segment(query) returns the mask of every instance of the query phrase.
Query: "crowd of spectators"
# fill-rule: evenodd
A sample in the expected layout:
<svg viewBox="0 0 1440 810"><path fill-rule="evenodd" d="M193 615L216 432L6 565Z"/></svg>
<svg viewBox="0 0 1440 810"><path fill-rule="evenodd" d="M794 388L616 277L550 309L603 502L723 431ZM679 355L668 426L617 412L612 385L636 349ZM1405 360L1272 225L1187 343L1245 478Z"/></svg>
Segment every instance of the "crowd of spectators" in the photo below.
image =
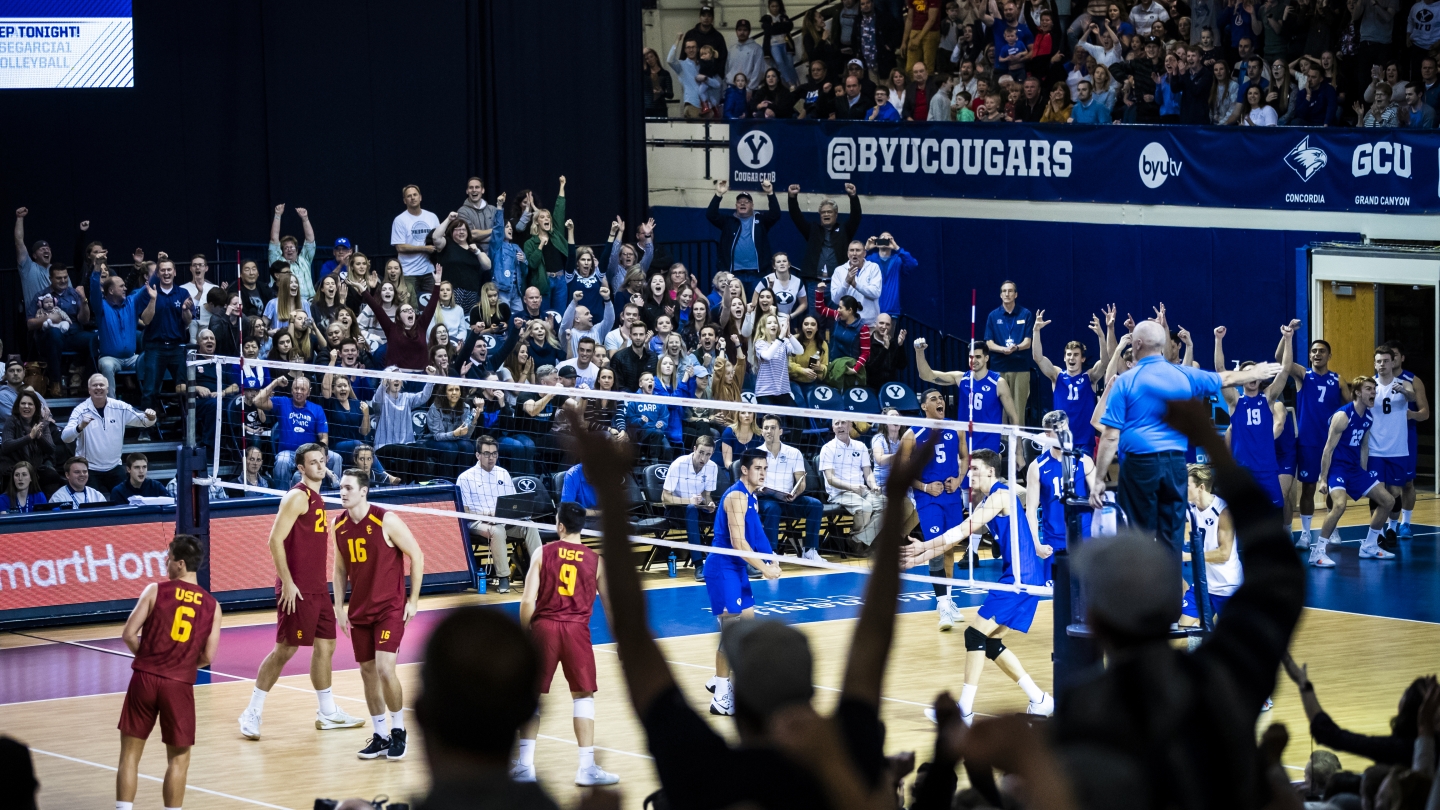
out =
<svg viewBox="0 0 1440 810"><path fill-rule="evenodd" d="M786 16L782 0L770 0L756 41L749 19L736 20L731 43L714 25L713 10L702 8L697 26L679 35L665 60L646 48L642 80L647 116L725 119L769 118L827 120L1071 123L1148 123L1435 128L1440 99L1440 1L1415 0L1093 0L1062 15L1051 0L851 0L811 9L799 25Z"/></svg>

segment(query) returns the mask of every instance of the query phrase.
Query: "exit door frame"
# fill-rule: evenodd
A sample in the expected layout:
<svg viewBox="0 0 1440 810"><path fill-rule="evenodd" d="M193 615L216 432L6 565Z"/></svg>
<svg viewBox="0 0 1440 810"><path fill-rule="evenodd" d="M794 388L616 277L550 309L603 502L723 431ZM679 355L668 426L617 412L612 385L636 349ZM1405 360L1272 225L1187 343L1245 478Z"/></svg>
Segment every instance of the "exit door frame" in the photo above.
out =
<svg viewBox="0 0 1440 810"><path fill-rule="evenodd" d="M1430 255L1367 247L1358 246L1339 248L1322 247L1309 249L1309 289L1308 304L1310 341L1324 337L1323 285L1333 281L1421 286L1430 287L1435 298L1436 312L1440 318L1440 252ZM1429 423L1433 434L1435 451L1434 492L1440 495L1440 421L1436 412L1436 391L1440 389L1440 329L1437 329L1434 349L1436 361L1427 385L1432 413Z"/></svg>

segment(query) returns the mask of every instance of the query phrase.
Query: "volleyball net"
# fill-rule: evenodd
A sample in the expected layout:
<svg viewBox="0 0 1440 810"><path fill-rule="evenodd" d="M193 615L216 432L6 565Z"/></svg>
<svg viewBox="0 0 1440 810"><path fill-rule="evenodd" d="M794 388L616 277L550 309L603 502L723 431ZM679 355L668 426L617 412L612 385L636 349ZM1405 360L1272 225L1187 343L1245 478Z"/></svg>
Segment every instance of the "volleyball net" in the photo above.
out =
<svg viewBox="0 0 1440 810"><path fill-rule="evenodd" d="M286 429L328 434L330 471L362 467L372 472L371 503L399 512L457 520L463 531L472 523L554 531L554 505L562 501L561 480L575 462L569 451L562 408L573 401L591 429L612 431L617 442L629 442L636 459L630 489L634 546L773 561L809 569L865 573L869 564L863 556L842 563L780 552L788 546L800 551L801 526L809 532L803 504L788 503L781 507L780 536L767 537L775 553L763 554L688 542L685 520L655 496L670 462L693 451L699 435L716 439L713 459L718 472L712 502L735 480L738 453L727 466L718 439L725 426L753 422L753 435L762 438L762 420L772 415L780 419L783 443L797 449L804 460L805 485L767 478L766 488L813 498L821 504L821 549L851 556L844 540L855 523L846 509L824 508L831 503L817 460L824 445L836 437L836 421L848 422L851 442L893 454L905 430L922 427L985 437L1002 451L1010 515L1028 520L1033 533L1042 517L1026 514L1022 475L1028 458L1055 445L1055 439L1038 429L929 418L919 413L916 393L901 385L882 392L895 411L880 413L879 394L864 388L809 393L808 400L834 407L767 404L742 391L735 400L619 391L403 371L348 368L283 361L199 356L188 364L222 394L196 406L194 443L205 446L211 467L197 482L235 495L282 496L298 475ZM431 484L454 487L461 474L477 464L477 438L493 437L500 453L497 465L509 471L518 491L542 492L549 511L511 517L385 501L385 487ZM1011 565L1012 581L1000 582L1000 562L981 561L978 573L972 552L961 576L902 573L904 580L950 586L975 593L997 589L1049 597L1048 566ZM1007 546L1011 561L1036 552L1024 547L1018 520L1011 519L1007 536L986 538ZM338 475L322 484L321 497L339 510ZM306 402L316 407L297 406L302 377ZM325 414L324 430L317 430L316 409ZM871 457L872 468L882 479L884 466ZM714 511L702 514L703 530L713 521ZM980 526L967 545L976 553ZM250 474L258 463L265 482Z"/></svg>

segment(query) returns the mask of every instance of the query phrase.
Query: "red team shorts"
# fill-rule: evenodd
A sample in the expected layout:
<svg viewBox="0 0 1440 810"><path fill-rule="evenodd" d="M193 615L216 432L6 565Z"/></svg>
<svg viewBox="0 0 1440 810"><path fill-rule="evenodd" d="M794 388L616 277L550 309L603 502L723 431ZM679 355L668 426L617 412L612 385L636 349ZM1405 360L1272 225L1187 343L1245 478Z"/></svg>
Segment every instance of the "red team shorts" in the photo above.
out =
<svg viewBox="0 0 1440 810"><path fill-rule="evenodd" d="M134 671L126 693L118 728L124 735L144 740L148 739L158 715L162 739L165 744L178 747L188 747L194 745L196 724L194 697L192 684L158 676L146 672Z"/></svg>
<svg viewBox="0 0 1440 810"><path fill-rule="evenodd" d="M380 617L364 622L352 622L350 633L356 663L374 660L377 651L397 654L404 632L403 609L389 611Z"/></svg>
<svg viewBox="0 0 1440 810"><path fill-rule="evenodd" d="M315 638L336 640L336 621L330 593L302 594L302 598L295 600L295 612L287 614L282 607L277 606L277 642L292 646L313 646Z"/></svg>
<svg viewBox="0 0 1440 810"><path fill-rule="evenodd" d="M595 660L588 623L540 619L531 623L532 638L540 655L541 678L540 691L548 695L557 664L562 665L565 677L572 692L597 692Z"/></svg>

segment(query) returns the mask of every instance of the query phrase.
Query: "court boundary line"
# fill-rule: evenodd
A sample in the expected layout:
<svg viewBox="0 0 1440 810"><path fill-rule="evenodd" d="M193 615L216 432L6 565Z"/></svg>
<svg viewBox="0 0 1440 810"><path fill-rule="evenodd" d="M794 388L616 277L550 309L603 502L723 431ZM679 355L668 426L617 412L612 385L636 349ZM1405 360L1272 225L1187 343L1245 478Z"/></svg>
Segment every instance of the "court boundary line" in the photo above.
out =
<svg viewBox="0 0 1440 810"><path fill-rule="evenodd" d="M202 793L275 810L293 810L291 808L208 789L193 784L189 784L187 779L186 791L192 790ZM90 766L113 772L119 772L117 767L82 759L37 748L29 747L30 751L59 759ZM163 784L164 779L138 772L138 778Z"/></svg>

